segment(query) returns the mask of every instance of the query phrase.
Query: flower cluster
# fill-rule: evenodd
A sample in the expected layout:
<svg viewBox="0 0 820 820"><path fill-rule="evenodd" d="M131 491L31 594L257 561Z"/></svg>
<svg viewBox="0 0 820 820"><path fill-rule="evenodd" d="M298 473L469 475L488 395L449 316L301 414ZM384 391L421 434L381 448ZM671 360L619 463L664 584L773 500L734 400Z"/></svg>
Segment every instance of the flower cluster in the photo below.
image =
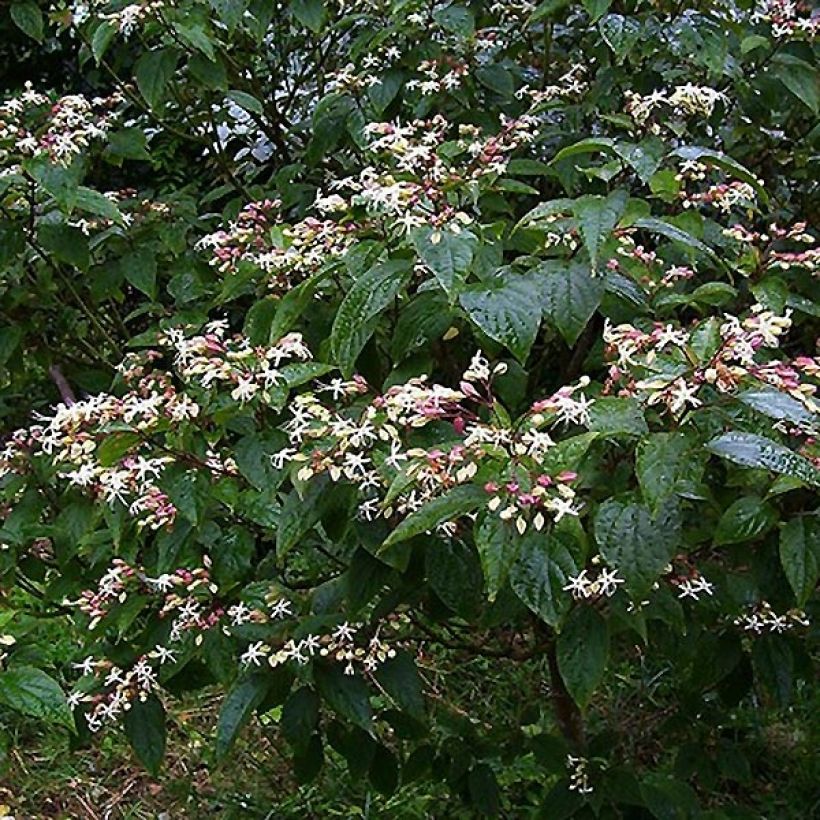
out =
<svg viewBox="0 0 820 820"><path fill-rule="evenodd" d="M725 213L729 213L736 208L747 210L755 207L756 201L755 189L748 183L734 180L729 182L712 185L702 192L694 192L681 191L680 195L684 209L695 208L701 205L711 206Z"/></svg>
<svg viewBox="0 0 820 820"><path fill-rule="evenodd" d="M781 615L777 614L768 602L764 601L757 605L751 606L748 611L734 620L734 624L743 628L743 630L754 635L759 635L765 632L780 634L794 629L798 627L806 627L811 624L803 609L791 609Z"/></svg>
<svg viewBox="0 0 820 820"><path fill-rule="evenodd" d="M161 340L175 352L174 365L182 379L187 382L200 384L203 388L225 385L231 388L230 395L236 401L244 403L258 397L264 403L272 401L271 390L287 383L282 367L291 362L304 362L312 357L300 334L294 333L285 336L271 347L254 346L243 336L227 336L228 322L221 320L208 323L203 334L189 337L180 329L167 330Z"/></svg>
<svg viewBox="0 0 820 820"><path fill-rule="evenodd" d="M284 426L291 444L271 458L278 469L290 462L300 465L297 475L303 482L325 473L334 481L344 480L354 483L361 492L360 516L368 521L378 517L407 516L429 501L460 485L473 484L483 487L488 497L487 506L523 534L529 526L542 530L548 516L558 522L564 515L578 515L576 494L571 485L576 475L566 470L554 474L544 469L545 459L554 442L544 427L559 424L587 424L590 401L581 391L586 381L560 390L537 404L515 429L480 418L494 405L491 380L504 366L492 370L486 359L477 353L456 390L418 378L390 387L384 394L375 396L369 403L338 408L323 401L318 394L329 391L333 399L360 398L369 390L361 378L348 382L340 380L298 396L291 404L291 420ZM448 440L434 447L417 446L414 439L419 429L441 421L450 421L452 432ZM452 532L452 522L441 525L442 532Z"/></svg>
<svg viewBox="0 0 820 820"><path fill-rule="evenodd" d="M84 152L93 141L103 139L118 118L117 110L123 99L119 92L107 97L88 98L79 94L64 96L52 102L48 96L35 90L29 81L21 95L0 102L0 161L6 163L15 157L44 156L57 165L69 166L75 158Z"/></svg>
<svg viewBox="0 0 820 820"><path fill-rule="evenodd" d="M198 242L198 247L212 249L211 263L222 273L236 272L240 263L247 262L259 268L268 275L270 289L279 294L283 294L317 270L328 261L341 256L349 249L359 229L357 224L309 217L290 226L274 219L280 207L279 201L265 200L246 205L229 228L205 236Z"/></svg>
<svg viewBox="0 0 820 820"><path fill-rule="evenodd" d="M344 674L355 675L357 670L371 674L384 662L396 656L396 650L381 638L385 623L396 630L401 626L400 619L395 616L377 625L371 635L365 634L365 624L343 622L327 634L310 634L298 640L291 638L277 646L261 641L250 644L239 660L246 666L260 666L264 661L274 668L290 661L303 666L316 657L344 664Z"/></svg>
<svg viewBox="0 0 820 820"><path fill-rule="evenodd" d="M764 21L770 24L775 38L781 40L790 40L795 39L814 40L820 31L820 16L811 13L811 4L802 2L798 0L765 0L756 4L752 17L753 21Z"/></svg>
<svg viewBox="0 0 820 820"><path fill-rule="evenodd" d="M624 579L620 578L617 571L603 566L596 575L588 575L595 570L585 569L581 570L577 575L568 577L568 582L562 589L569 592L575 600L584 600L597 599L603 597L612 597L617 591L619 586L624 583ZM600 563L600 556L595 556L592 560L593 565Z"/></svg>
<svg viewBox="0 0 820 820"><path fill-rule="evenodd" d="M542 88L532 88L524 85L515 92L516 99L530 99L535 109L557 100L567 101L580 99L588 89L588 83L585 78L587 74L587 67L582 64L576 64L571 67L553 83L549 84Z"/></svg>
<svg viewBox="0 0 820 820"><path fill-rule="evenodd" d="M650 405L664 404L673 415L680 415L686 408L701 406L699 392L704 385L709 385L721 393L734 393L744 380L753 379L787 393L802 403L812 413L818 412L818 405L814 398L818 387L806 378L816 379L817 363L809 357L799 357L791 362L759 360L762 351L779 347L780 338L791 326L791 310L780 316L756 304L744 319L728 315L720 327L720 345L707 361L693 365L690 353L698 326L690 330L656 322L651 329L642 330L630 324L614 326L607 322L604 329L604 339L609 357L613 360L604 392L613 392L619 384L618 396L638 395Z"/></svg>
<svg viewBox="0 0 820 820"><path fill-rule="evenodd" d="M768 269L789 270L793 268L803 268L813 272L820 271L820 248L811 247L796 251L783 248L791 245L814 245L817 239L808 231L806 222L797 222L790 226L781 226L773 222L766 231L756 231L738 223L723 230L724 235L740 243L745 248L753 249L753 262L756 267L763 265Z"/></svg>
<svg viewBox="0 0 820 820"><path fill-rule="evenodd" d="M709 119L717 104L728 102L725 94L710 87L688 84L676 86L671 91L659 90L645 96L631 90L626 92L626 111L638 126L649 129L652 133L659 134L665 123L663 119L654 119L656 112L660 109L667 113L671 113L679 118L684 118L696 116Z"/></svg>
<svg viewBox="0 0 820 820"><path fill-rule="evenodd" d="M100 731L108 724L116 724L135 702L145 702L149 696L160 691L156 667L150 661L165 656L152 654L156 657L140 656L130 668L124 669L107 659L95 659L91 655L75 666L83 675L77 688L68 695L67 701L72 710L88 703L83 712L88 729L95 733Z"/></svg>
<svg viewBox="0 0 820 820"><path fill-rule="evenodd" d="M587 758L581 756L567 755L566 761L566 765L569 772L569 790L577 792L580 794L591 794L594 790L589 782L588 767L588 762Z"/></svg>
<svg viewBox="0 0 820 820"><path fill-rule="evenodd" d="M25 469L25 454L44 455L70 484L84 488L110 505L125 504L140 526L156 530L173 524L177 510L159 484L167 465L178 461L177 454L152 438L153 434L165 432L181 422L190 422L200 417L207 396L196 398L175 386L173 375L146 365L163 355L151 350L142 356L131 355L120 365L119 372L130 389L123 395L101 394L70 404L59 404L52 416L39 418L40 423L15 434L0 458L0 475ZM175 370L187 387L229 390L230 397L241 404L252 401L279 402L275 392L287 389L287 363L305 361L311 354L298 334L289 334L271 347L253 347L245 337L228 337L226 321L209 322L203 334L187 337L182 329L168 329L162 340L174 355ZM212 472L236 475L236 465L232 458L210 450L203 461L190 456L183 460ZM125 450L112 465L99 457L100 449L112 435L121 435Z"/></svg>

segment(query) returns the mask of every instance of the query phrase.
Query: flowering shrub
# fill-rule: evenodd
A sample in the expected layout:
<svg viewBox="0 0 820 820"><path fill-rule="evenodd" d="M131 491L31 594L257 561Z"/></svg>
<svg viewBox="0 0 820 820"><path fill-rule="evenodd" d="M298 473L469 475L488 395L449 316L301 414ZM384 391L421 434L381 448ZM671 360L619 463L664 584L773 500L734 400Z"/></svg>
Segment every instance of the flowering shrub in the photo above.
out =
<svg viewBox="0 0 820 820"><path fill-rule="evenodd" d="M259 714L288 742L298 779L309 782L333 754L381 794L421 780L472 815L724 817L766 767L732 723L735 708L753 707L764 726L811 684L820 568L820 370L817 230L818 15L804 3L522 2L359 0L82 2L15 0L2 12L0 58L11 69L0 93L0 416L0 579L3 593L0 705L62 725L77 738L122 731L151 773L163 765L167 717L182 692L215 686L222 698L214 754L225 757L244 725ZM75 651L69 660L53 658L21 624L26 612L60 619ZM471 702L460 675L476 658L488 663L481 704Z"/></svg>

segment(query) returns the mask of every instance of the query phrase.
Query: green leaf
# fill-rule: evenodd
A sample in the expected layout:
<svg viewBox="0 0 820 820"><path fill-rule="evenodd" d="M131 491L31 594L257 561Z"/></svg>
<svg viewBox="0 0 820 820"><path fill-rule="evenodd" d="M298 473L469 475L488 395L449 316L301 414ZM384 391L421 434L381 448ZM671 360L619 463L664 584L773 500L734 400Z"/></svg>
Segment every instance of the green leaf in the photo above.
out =
<svg viewBox="0 0 820 820"><path fill-rule="evenodd" d="M84 271L88 269L90 262L90 258L88 238L78 229L63 223L48 223L39 225L38 238L43 248L52 254L59 261Z"/></svg>
<svg viewBox="0 0 820 820"><path fill-rule="evenodd" d="M631 226L661 235L667 238L680 243L691 249L699 251L716 262L720 261L714 251L698 239L682 229L665 221L653 218L642 218L636 220Z"/></svg>
<svg viewBox="0 0 820 820"><path fill-rule="evenodd" d="M425 569L428 582L440 600L448 607L461 616L468 618L476 614L480 608L483 600L484 578L479 556L472 546L458 539L449 539L432 544L425 552Z"/></svg>
<svg viewBox="0 0 820 820"><path fill-rule="evenodd" d="M659 820L695 820L701 816L696 794L688 784L663 774L654 773L645 777L640 785L640 795L653 817Z"/></svg>
<svg viewBox="0 0 820 820"><path fill-rule="evenodd" d="M209 4L217 14L219 18L227 27L231 31L236 28L242 20L246 10L250 4L250 0L209 0Z"/></svg>
<svg viewBox="0 0 820 820"><path fill-rule="evenodd" d="M510 584L515 593L530 610L552 627L558 626L569 608L572 600L563 589L569 576L577 574L579 569L565 534L555 532L545 535L530 530L522 540L519 553L510 571Z"/></svg>
<svg viewBox="0 0 820 820"><path fill-rule="evenodd" d="M291 13L297 20L314 33L318 33L323 28L326 18L326 13L323 0L291 0L289 5Z"/></svg>
<svg viewBox="0 0 820 820"><path fill-rule="evenodd" d="M448 230L422 228L414 231L412 235L415 248L420 258L433 272L437 280L451 301L453 301L462 288L476 249L477 239L472 233L463 230L458 233Z"/></svg>
<svg viewBox="0 0 820 820"><path fill-rule="evenodd" d="M373 757L368 772L369 782L377 793L387 796L393 794L399 785L399 763L394 753L384 745L379 744L374 748Z"/></svg>
<svg viewBox="0 0 820 820"><path fill-rule="evenodd" d="M201 24L192 22L178 22L173 23L173 27L180 40L191 48L203 55L209 60L213 61L215 56L214 45L208 33Z"/></svg>
<svg viewBox="0 0 820 820"><path fill-rule="evenodd" d="M404 260L376 264L357 280L340 305L333 323L330 339L333 356L343 374L347 377L352 373L357 357L375 329L374 321L382 310L395 298L409 277L410 265Z"/></svg>
<svg viewBox="0 0 820 820"><path fill-rule="evenodd" d="M302 495L294 488L285 500L277 528L276 537L276 550L277 556L280 560L314 527L321 517L322 513L322 502L327 489L327 480L319 478L311 481Z"/></svg>
<svg viewBox="0 0 820 820"><path fill-rule="evenodd" d="M781 564L787 579L795 594L797 605L801 607L805 605L814 591L820 576L820 519L815 515L807 515L794 518L781 529L779 551Z"/></svg>
<svg viewBox="0 0 820 820"><path fill-rule="evenodd" d="M763 436L741 432L729 432L716 437L707 443L706 448L711 452L741 466L767 470L796 478L811 486L820 487L820 471L809 461L783 445Z"/></svg>
<svg viewBox="0 0 820 820"><path fill-rule="evenodd" d="M118 28L113 23L106 21L102 21L96 28L92 37L91 46L92 54L98 66L100 64L111 43L118 32Z"/></svg>
<svg viewBox="0 0 820 820"><path fill-rule="evenodd" d="M626 142L619 142L615 144L614 149L616 154L631 166L643 183L647 184L658 169L666 151L666 145L660 138L649 136L637 144Z"/></svg>
<svg viewBox="0 0 820 820"><path fill-rule="evenodd" d="M614 152L615 144L615 140L605 137L589 137L581 140L560 150L549 163L553 164L573 156L590 153L601 152ZM567 206L572 207L573 200L557 200L563 205L562 210Z"/></svg>
<svg viewBox="0 0 820 820"><path fill-rule="evenodd" d="M593 277L588 267L582 263L551 260L541 265L537 270L544 275L543 286L544 311L569 346L573 346L600 304L605 288L604 278Z"/></svg>
<svg viewBox="0 0 820 820"><path fill-rule="evenodd" d="M521 363L525 362L536 337L541 321L541 311L538 306L539 277L533 273L522 275L506 269L488 284L473 286L461 293L459 298L461 306L466 310L471 320L490 338L506 346Z"/></svg>
<svg viewBox="0 0 820 820"><path fill-rule="evenodd" d="M64 694L59 684L51 677L44 672L31 666L16 666L0 673L0 703L21 714L41 719L47 722L60 724L74 731L74 720Z"/></svg>
<svg viewBox="0 0 820 820"><path fill-rule="evenodd" d="M220 546L213 556L213 575L216 582L222 587L227 587L238 582L247 576L251 569L256 547L256 541L251 531L241 526L233 525L224 532L220 541Z"/></svg>
<svg viewBox="0 0 820 820"><path fill-rule="evenodd" d="M511 97L515 90L514 80L512 74L505 68L502 65L489 63L478 67L475 72L475 77L483 86L505 98Z"/></svg>
<svg viewBox="0 0 820 820"><path fill-rule="evenodd" d="M594 195L583 196L576 200L573 207L573 212L578 223L590 259L593 272L597 269L599 248L608 238L624 211L627 199L627 194L626 190L619 189L606 197Z"/></svg>
<svg viewBox="0 0 820 820"><path fill-rule="evenodd" d="M217 722L216 739L216 757L221 760L230 751L240 731L249 721L254 711L263 701L268 691L271 678L268 672L253 672L240 677L224 700Z"/></svg>
<svg viewBox="0 0 820 820"><path fill-rule="evenodd" d="M444 294L439 291L430 291L417 294L401 311L392 339L391 354L395 361L399 362L418 349L441 338L452 325L454 314Z"/></svg>
<svg viewBox="0 0 820 820"><path fill-rule="evenodd" d="M495 774L490 766L485 763L479 763L471 768L468 777L468 786L471 803L482 816L499 816L501 804L501 794Z"/></svg>
<svg viewBox="0 0 820 820"><path fill-rule="evenodd" d="M557 442L554 446L549 448L542 459L541 466L546 473L554 474L565 470L576 471L593 442L600 437L600 433L591 431L566 438Z"/></svg>
<svg viewBox="0 0 820 820"><path fill-rule="evenodd" d="M474 540L480 559L489 601L494 601L506 581L517 556L521 544L520 537L510 522L502 521L495 512L487 512L478 521L474 529Z"/></svg>
<svg viewBox="0 0 820 820"><path fill-rule="evenodd" d="M653 517L648 508L642 504L626 503L611 499L600 506L595 516L594 525L595 540L605 561L622 575L634 597L644 596L661 575L680 545L680 524L676 507L669 502Z"/></svg>
<svg viewBox="0 0 820 820"><path fill-rule="evenodd" d="M685 495L694 493L701 478L706 459L698 452L693 449L692 441L685 433L653 433L641 441L636 452L636 472L643 496L651 511L656 512L664 501L672 495L679 494Z"/></svg>
<svg viewBox="0 0 820 820"><path fill-rule="evenodd" d="M116 204L99 192L84 186L79 186L76 190L74 205L81 210L106 218L117 224L123 224L123 218Z"/></svg>
<svg viewBox="0 0 820 820"><path fill-rule="evenodd" d="M135 64L134 73L137 86L143 97L152 109L157 108L164 99L170 82L176 70L178 53L174 48L168 47L146 52L142 54Z"/></svg>
<svg viewBox="0 0 820 820"><path fill-rule="evenodd" d="M475 22L472 14L468 9L460 5L452 4L445 7L439 6L433 12L433 18L435 22L451 33L464 37L469 37L475 32Z"/></svg>
<svg viewBox="0 0 820 820"><path fill-rule="evenodd" d="M612 3L612 0L582 0L582 4L587 12L590 16L592 22L596 22L601 16L607 12Z"/></svg>
<svg viewBox="0 0 820 820"><path fill-rule="evenodd" d="M144 702L138 699L132 702L131 706L125 713L123 721L125 733L134 752L150 774L157 776L159 772L166 748L166 720L165 711L160 700L152 693Z"/></svg>
<svg viewBox="0 0 820 820"><path fill-rule="evenodd" d="M699 146L685 146L671 152L670 156L679 157L684 160L705 162L720 168L739 180L747 183L754 188L762 204L767 204L769 200L764 187L758 178L740 163L722 152Z"/></svg>
<svg viewBox="0 0 820 820"><path fill-rule="evenodd" d="M777 390L766 388L748 389L737 395L738 401L771 418L788 421L799 426L808 426L816 424L818 420L818 416L807 409L804 404L786 393Z"/></svg>
<svg viewBox="0 0 820 820"><path fill-rule="evenodd" d="M264 109L262 103L252 95L242 91L236 90L231 90L225 95L243 109L248 112L260 115L264 114Z"/></svg>
<svg viewBox="0 0 820 820"><path fill-rule="evenodd" d="M648 431L648 427L644 417L643 408L637 400L629 398L612 397L596 398L594 403L590 408L590 418L589 429L594 432L598 432L606 436L616 436L620 435L635 436L645 435Z"/></svg>
<svg viewBox="0 0 820 820"><path fill-rule="evenodd" d="M714 544L719 545L732 544L755 539L773 527L778 517L777 512L773 506L756 496L747 496L736 501L725 510L718 522L714 535Z"/></svg>
<svg viewBox="0 0 820 820"><path fill-rule="evenodd" d="M603 679L609 657L609 634L607 622L593 607L582 605L573 609L564 627L558 635L556 651L559 670L567 690L578 705L583 709L588 705L594 692Z"/></svg>
<svg viewBox="0 0 820 820"><path fill-rule="evenodd" d="M319 693L324 701L340 716L367 731L372 731L373 713L369 700L369 690L359 675L345 675L343 663L332 663L325 665L315 665L314 670L314 677Z"/></svg>
<svg viewBox="0 0 820 820"><path fill-rule="evenodd" d="M22 2L12 2L10 11L11 17L16 26L27 35L38 43L42 43L44 38L44 18L38 3L31 0L25 0Z"/></svg>
<svg viewBox="0 0 820 820"><path fill-rule="evenodd" d="M119 158L138 160L147 160L151 157L146 149L146 135L142 129L135 127L130 127L111 132L108 137L107 153Z"/></svg>
<svg viewBox="0 0 820 820"><path fill-rule="evenodd" d="M422 720L425 716L425 700L423 692L421 677L415 663L410 655L405 652L399 652L394 658L390 659L379 665L375 676L379 684L395 702L400 709L415 718Z"/></svg>
<svg viewBox="0 0 820 820"><path fill-rule="evenodd" d="M280 340L293 326L303 314L313 299L317 289L323 277L321 273L309 279L292 289L287 291L278 303L278 307L271 323L269 335L269 343L272 344Z"/></svg>
<svg viewBox="0 0 820 820"><path fill-rule="evenodd" d="M640 25L635 19L618 14L608 14L598 22L598 29L607 45L616 55L618 62L622 62L639 40L641 35Z"/></svg>
<svg viewBox="0 0 820 820"><path fill-rule="evenodd" d="M318 724L320 713L320 698L314 690L304 685L292 693L283 705L280 722L282 733L291 746L297 749L305 748Z"/></svg>
<svg viewBox="0 0 820 820"><path fill-rule="evenodd" d="M483 489L473 485L462 485L454 488L445 494L428 501L402 521L384 542L379 552L385 551L394 545L422 533L433 530L441 523L454 520L476 509L487 501L487 494Z"/></svg>
<svg viewBox="0 0 820 820"><path fill-rule="evenodd" d="M152 300L156 298L156 286L157 264L156 259L152 251L146 247L135 251L122 258L120 262L126 280L135 288Z"/></svg>
<svg viewBox="0 0 820 820"><path fill-rule="evenodd" d="M820 77L814 66L792 54L781 52L774 56L772 63L772 72L788 90L810 110L816 116L820 110Z"/></svg>

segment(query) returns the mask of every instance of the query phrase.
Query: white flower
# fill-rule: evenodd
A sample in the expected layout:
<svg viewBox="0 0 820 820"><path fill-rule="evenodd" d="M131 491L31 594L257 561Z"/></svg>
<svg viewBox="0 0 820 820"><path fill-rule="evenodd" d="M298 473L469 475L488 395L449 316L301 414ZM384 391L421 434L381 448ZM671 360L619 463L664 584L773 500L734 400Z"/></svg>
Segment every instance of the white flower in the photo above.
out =
<svg viewBox="0 0 820 820"><path fill-rule="evenodd" d="M260 666L268 652L268 647L261 641L249 645L240 658L240 663L246 666L251 665Z"/></svg>
<svg viewBox="0 0 820 820"><path fill-rule="evenodd" d="M231 397L235 400L244 403L252 398L260 389L258 384L254 381L252 376L239 377L239 379L236 386L231 393Z"/></svg>

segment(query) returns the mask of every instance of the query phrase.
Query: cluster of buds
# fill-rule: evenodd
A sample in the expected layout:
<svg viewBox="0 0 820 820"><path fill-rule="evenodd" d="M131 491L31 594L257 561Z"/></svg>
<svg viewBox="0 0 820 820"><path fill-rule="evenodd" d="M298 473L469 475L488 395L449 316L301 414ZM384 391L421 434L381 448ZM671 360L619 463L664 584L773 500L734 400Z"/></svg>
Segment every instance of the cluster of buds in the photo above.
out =
<svg viewBox="0 0 820 820"><path fill-rule="evenodd" d="M590 400L581 392L588 379L562 389L534 405L517 429L482 421L478 413L493 406L492 378L505 370L503 366L492 367L481 354L476 354L456 390L418 378L393 386L370 401L345 410L332 405L336 400L359 399L369 390L364 380L336 381L296 397L290 406L291 418L284 426L291 444L273 456L272 463L279 469L292 462L299 465L297 478L304 482L325 473L334 481L345 480L359 487L362 497L359 513L366 521L381 517L405 516L458 485L473 484L480 469L494 477L481 483L488 495L488 507L523 533L530 525L542 530L548 515L554 520L580 512L571 483L576 475L566 470L554 475L542 466L554 442L544 426L570 423L580 425L588 424ZM426 449L412 445L415 431L433 422L450 421L457 440L450 444ZM453 521L440 525L442 533L452 532ZM330 405L319 397L322 392L332 393Z"/></svg>
<svg viewBox="0 0 820 820"><path fill-rule="evenodd" d="M154 350L140 356L132 355L122 362L119 372L130 389L122 397L103 393L74 403L58 405L51 417L40 416L36 425L15 433L0 455L0 473L24 471L26 455L44 455L70 484L86 489L110 504L126 504L139 526L157 529L172 524L177 511L159 483L168 465L177 461L175 454L152 440L151 434L166 432L179 422L196 420L202 412L202 405L185 391L176 389L172 374L147 366L162 355ZM291 334L269 347L253 347L245 337L229 337L225 321L209 322L202 334L187 338L181 329L169 329L161 340L173 350L178 375L187 385L209 389L226 389L232 399L240 404L258 399L264 403L273 401L273 391L287 388L289 363L306 361L311 355L298 334ZM99 446L114 433L133 437L116 464L104 465L98 457ZM235 461L211 448L201 466L212 472L233 475L237 473Z"/></svg>
<svg viewBox="0 0 820 820"><path fill-rule="evenodd" d="M300 640L290 639L278 646L261 641L250 644L239 660L244 666L260 666L265 662L273 667L292 662L303 665L318 657L344 664L344 674L353 676L358 670L369 674L375 672L382 663L396 656L396 650L381 637L385 625L395 629L401 628L400 616L394 616L376 625L373 635L365 635L364 624L344 622L327 634L309 634Z"/></svg>
<svg viewBox="0 0 820 820"><path fill-rule="evenodd" d="M59 470L59 474L72 485L86 489L110 505L125 504L140 526L155 530L170 525L175 519L176 509L158 485L158 481L173 458L167 454L155 455L151 453L151 446L143 436L156 427L160 421L175 415L181 406L179 396L166 379L160 378L150 385L128 393L121 398L108 394L101 394L70 405L59 404L52 417L39 417L41 423L18 435L18 445L29 454L42 454ZM112 426L138 433L138 438L116 464L104 467L97 458L98 447L109 437Z"/></svg>
<svg viewBox="0 0 820 820"><path fill-rule="evenodd" d="M4 163L16 156L45 156L55 164L67 166L93 142L104 138L117 119L117 109L123 98L118 92L108 97L87 98L79 94L64 96L52 102L47 95L37 92L29 81L20 95L0 102L0 158Z"/></svg>
<svg viewBox="0 0 820 820"><path fill-rule="evenodd" d="M759 604L750 607L748 611L734 620L735 625L754 635L759 635L765 632L779 634L789 631L798 627L808 627L810 622L805 612L800 609L791 609L781 615L777 614L768 602L764 601Z"/></svg>

